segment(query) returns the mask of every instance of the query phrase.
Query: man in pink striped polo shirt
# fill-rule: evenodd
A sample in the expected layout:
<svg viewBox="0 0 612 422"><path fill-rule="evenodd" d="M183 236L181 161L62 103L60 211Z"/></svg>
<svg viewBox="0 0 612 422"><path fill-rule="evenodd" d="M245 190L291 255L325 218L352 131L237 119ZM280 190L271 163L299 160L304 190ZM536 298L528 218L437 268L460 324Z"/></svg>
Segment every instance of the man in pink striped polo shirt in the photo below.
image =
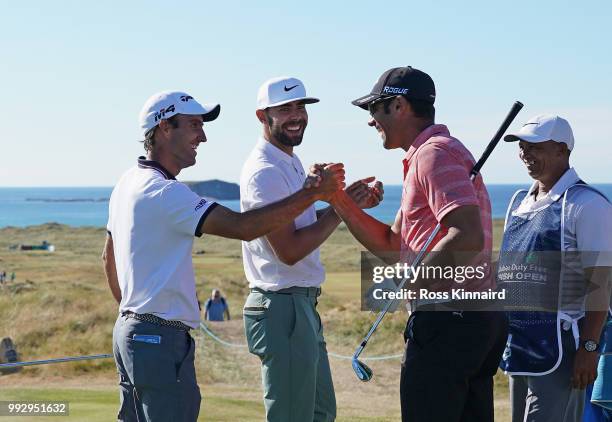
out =
<svg viewBox="0 0 612 422"><path fill-rule="evenodd" d="M488 260L491 254L491 209L488 195L481 176L472 183L469 174L476 161L461 142L451 136L446 126L434 123L435 86L432 79L425 73L410 66L388 70L381 76L370 94L355 100L353 104L370 111L371 117L368 125L375 128L383 140L384 149L401 148L407 152L403 162L404 180L401 207L393 224L389 226L362 212L345 193L336 194L331 202L352 233L368 250L389 262L408 262L423 246L439 221L442 229L432 243L424 264L428 266L484 268L485 276L468 276L460 282L458 278L447 281L418 279L410 288L449 291L451 287L480 292L492 287ZM493 379L506 341L507 323L503 312L465 311L450 299L423 298L412 302L412 312L405 330L406 349L402 363L400 385L402 420L411 422L430 421L493 421Z"/></svg>

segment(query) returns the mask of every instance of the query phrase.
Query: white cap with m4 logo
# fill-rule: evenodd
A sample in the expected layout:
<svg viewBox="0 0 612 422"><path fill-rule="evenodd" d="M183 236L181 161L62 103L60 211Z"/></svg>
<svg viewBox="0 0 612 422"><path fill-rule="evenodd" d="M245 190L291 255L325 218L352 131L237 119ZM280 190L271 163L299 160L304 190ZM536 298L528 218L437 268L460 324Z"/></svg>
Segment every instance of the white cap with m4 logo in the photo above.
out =
<svg viewBox="0 0 612 422"><path fill-rule="evenodd" d="M211 121L216 119L220 112L220 104L206 104L202 105L187 93L178 91L164 91L155 94L146 101L140 113L139 120L143 135L158 125L162 119L167 119L177 114L196 115L201 115L204 121Z"/></svg>

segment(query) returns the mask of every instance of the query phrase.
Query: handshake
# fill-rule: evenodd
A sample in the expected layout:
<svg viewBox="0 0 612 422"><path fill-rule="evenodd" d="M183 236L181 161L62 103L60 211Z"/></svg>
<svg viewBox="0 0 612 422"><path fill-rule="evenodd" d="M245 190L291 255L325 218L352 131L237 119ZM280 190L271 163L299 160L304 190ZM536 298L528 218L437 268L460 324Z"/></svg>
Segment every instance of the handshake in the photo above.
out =
<svg viewBox="0 0 612 422"><path fill-rule="evenodd" d="M382 182L375 181L375 177L370 177L358 180L346 187L344 165L341 163L318 163L311 166L303 186L304 189L312 189L320 195L319 199L332 204L335 199L340 195L347 194L361 209L371 208L379 204L383 199L384 191Z"/></svg>

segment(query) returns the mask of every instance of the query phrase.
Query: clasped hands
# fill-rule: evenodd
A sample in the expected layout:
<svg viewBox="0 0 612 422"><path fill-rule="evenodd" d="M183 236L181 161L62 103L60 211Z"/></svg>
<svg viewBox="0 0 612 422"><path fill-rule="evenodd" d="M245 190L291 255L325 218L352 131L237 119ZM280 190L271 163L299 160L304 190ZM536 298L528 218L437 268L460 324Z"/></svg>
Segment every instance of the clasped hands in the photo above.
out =
<svg viewBox="0 0 612 422"><path fill-rule="evenodd" d="M318 163L312 165L303 186L306 189L322 189L322 200L331 204L337 196L343 191L362 209L371 208L376 206L383 200L384 192L383 183L377 180L373 176L358 180L345 188L344 177L344 167L342 163ZM336 189L332 189L335 183Z"/></svg>

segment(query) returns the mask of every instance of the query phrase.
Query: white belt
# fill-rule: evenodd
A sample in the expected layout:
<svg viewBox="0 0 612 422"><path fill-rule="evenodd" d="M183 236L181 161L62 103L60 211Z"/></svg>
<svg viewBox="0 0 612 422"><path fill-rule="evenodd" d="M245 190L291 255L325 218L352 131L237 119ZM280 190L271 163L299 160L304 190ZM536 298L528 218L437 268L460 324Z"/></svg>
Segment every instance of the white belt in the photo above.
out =
<svg viewBox="0 0 612 422"><path fill-rule="evenodd" d="M559 312L559 317L562 321L561 324L561 328L567 332L571 326L573 337L574 337L576 350L579 348L579 337L580 339L578 324L578 320L571 317L565 313Z"/></svg>

